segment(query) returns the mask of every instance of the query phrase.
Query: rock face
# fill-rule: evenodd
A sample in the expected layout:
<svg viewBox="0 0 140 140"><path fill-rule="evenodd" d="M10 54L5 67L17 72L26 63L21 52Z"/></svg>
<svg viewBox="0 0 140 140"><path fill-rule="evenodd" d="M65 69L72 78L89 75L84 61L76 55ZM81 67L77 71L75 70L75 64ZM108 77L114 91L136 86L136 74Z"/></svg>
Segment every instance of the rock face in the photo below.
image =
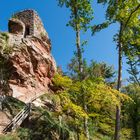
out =
<svg viewBox="0 0 140 140"><path fill-rule="evenodd" d="M8 115L5 113L1 111L0 112L0 134L1 134L3 130L10 122L11 121Z"/></svg>
<svg viewBox="0 0 140 140"><path fill-rule="evenodd" d="M40 19L37 15L33 10L28 10L15 14L16 18L9 21L9 32L11 33L1 33L0 36L0 61L1 69L0 71L2 76L0 77L1 83L0 81L0 86L1 94L5 92L21 100L21 101L28 102L34 98L43 94L49 90L49 85L56 71L56 64L54 59L51 54L51 44L47 34ZM7 88L5 90L3 84L5 84ZM26 24L24 23L32 23L30 24ZM29 18L29 22L27 22L28 20ZM30 17L28 16L33 15Z"/></svg>

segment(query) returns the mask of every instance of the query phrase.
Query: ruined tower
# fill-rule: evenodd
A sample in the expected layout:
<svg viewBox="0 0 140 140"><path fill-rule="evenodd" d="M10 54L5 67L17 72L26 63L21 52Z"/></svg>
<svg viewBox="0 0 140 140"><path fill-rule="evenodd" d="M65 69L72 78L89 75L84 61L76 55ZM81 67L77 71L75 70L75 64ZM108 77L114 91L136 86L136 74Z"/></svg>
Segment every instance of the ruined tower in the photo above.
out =
<svg viewBox="0 0 140 140"><path fill-rule="evenodd" d="M38 37L40 38L42 36L46 36L46 35L48 36L41 20L36 11L32 10L25 10L14 14L12 18L10 19L8 24L9 30L10 33L19 35L23 35L23 37L32 36Z"/></svg>

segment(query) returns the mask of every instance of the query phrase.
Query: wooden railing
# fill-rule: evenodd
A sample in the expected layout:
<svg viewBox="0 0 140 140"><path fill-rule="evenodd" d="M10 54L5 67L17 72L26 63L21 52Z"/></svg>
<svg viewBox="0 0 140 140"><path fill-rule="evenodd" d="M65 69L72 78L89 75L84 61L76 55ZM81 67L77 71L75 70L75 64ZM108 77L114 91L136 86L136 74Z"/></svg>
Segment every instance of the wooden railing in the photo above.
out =
<svg viewBox="0 0 140 140"><path fill-rule="evenodd" d="M27 105L17 114L7 126L3 129L3 133L6 133L11 131L15 129L21 125L24 120L28 117L30 113L31 103L27 103L29 104L25 104Z"/></svg>
<svg viewBox="0 0 140 140"><path fill-rule="evenodd" d="M26 102L26 106L17 114L7 126L3 129L3 133L6 133L11 131L19 127L23 122L29 115L31 110L31 103L41 96L41 95L36 96L38 95L35 95L35 96L31 98L28 102L27 104Z"/></svg>

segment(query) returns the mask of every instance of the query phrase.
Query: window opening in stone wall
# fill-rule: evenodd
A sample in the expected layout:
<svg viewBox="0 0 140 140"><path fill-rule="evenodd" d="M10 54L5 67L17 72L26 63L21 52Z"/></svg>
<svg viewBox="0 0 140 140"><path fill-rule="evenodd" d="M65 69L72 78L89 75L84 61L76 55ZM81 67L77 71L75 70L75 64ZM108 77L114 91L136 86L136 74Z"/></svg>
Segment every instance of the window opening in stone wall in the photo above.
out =
<svg viewBox="0 0 140 140"><path fill-rule="evenodd" d="M30 27L28 26L26 26L25 31L25 36L30 35Z"/></svg>
<svg viewBox="0 0 140 140"><path fill-rule="evenodd" d="M15 21L9 21L8 26L10 34L11 33L21 35L23 34L23 28L22 24L19 23Z"/></svg>

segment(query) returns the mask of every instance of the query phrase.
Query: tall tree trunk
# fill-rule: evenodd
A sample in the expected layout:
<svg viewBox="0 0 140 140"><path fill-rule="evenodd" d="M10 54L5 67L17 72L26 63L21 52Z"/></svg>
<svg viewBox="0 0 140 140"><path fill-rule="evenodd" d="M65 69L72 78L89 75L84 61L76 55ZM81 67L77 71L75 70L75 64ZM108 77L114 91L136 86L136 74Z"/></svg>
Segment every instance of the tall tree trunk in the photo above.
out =
<svg viewBox="0 0 140 140"><path fill-rule="evenodd" d="M78 64L79 74L80 81L81 80L83 80L82 73L83 72L82 65L83 65L82 58L82 53L80 45L80 32L77 27L77 24L76 26L76 40L77 52L78 62L79 66ZM88 125L88 119L86 118L84 118L84 129L87 140L89 140L89 136ZM85 103L85 101L83 98L83 102L84 106L83 107L85 112L87 112L87 107Z"/></svg>
<svg viewBox="0 0 140 140"><path fill-rule="evenodd" d="M79 78L82 82L83 78L82 76L83 68L82 69L83 64L82 53L80 42L80 31L78 21L78 15L77 17L78 10L76 6L75 5L74 12L76 21L75 25L76 31L76 43L77 51L78 65L79 74ZM89 140L89 136L88 125L88 119L86 118L84 118L84 129L87 140ZM85 99L83 97L83 107L85 111L86 113L87 111L87 107L85 103ZM77 0L75 0L75 3L77 3Z"/></svg>
<svg viewBox="0 0 140 140"><path fill-rule="evenodd" d="M115 131L114 140L119 140L120 138L120 112L121 110L119 106L116 106L116 118Z"/></svg>
<svg viewBox="0 0 140 140"><path fill-rule="evenodd" d="M82 63L83 65L82 58L82 52L80 42L80 30L78 20L78 9L75 4L74 12L75 16L75 21L76 19L75 23L76 37L76 45L77 51L78 65L79 75L81 81L82 79L82 75L81 77L82 73ZM75 0L75 3L77 3L77 0Z"/></svg>
<svg viewBox="0 0 140 140"><path fill-rule="evenodd" d="M78 65L79 73L82 73L82 53L80 45L80 32L77 26L76 28L76 41L77 53L78 61Z"/></svg>
<svg viewBox="0 0 140 140"><path fill-rule="evenodd" d="M85 135L87 139L88 140L90 139L89 136L88 123L88 118L85 117L84 119L84 123ZM85 112L87 112L87 106L85 104L84 107Z"/></svg>
<svg viewBox="0 0 140 140"><path fill-rule="evenodd" d="M88 118L86 117L84 117L84 128L86 139L89 140L90 139L88 127ZM85 102L85 95L83 93L83 108L86 113L87 113L87 106ZM84 92L84 91L83 90L83 92Z"/></svg>
<svg viewBox="0 0 140 140"><path fill-rule="evenodd" d="M117 90L120 91L122 83L122 40L121 42L122 30L123 26L121 22L120 25L119 37L118 44L118 75L117 86ZM117 105L116 108L116 118L115 127L115 131L114 140L120 140L120 118L121 110L121 106Z"/></svg>

